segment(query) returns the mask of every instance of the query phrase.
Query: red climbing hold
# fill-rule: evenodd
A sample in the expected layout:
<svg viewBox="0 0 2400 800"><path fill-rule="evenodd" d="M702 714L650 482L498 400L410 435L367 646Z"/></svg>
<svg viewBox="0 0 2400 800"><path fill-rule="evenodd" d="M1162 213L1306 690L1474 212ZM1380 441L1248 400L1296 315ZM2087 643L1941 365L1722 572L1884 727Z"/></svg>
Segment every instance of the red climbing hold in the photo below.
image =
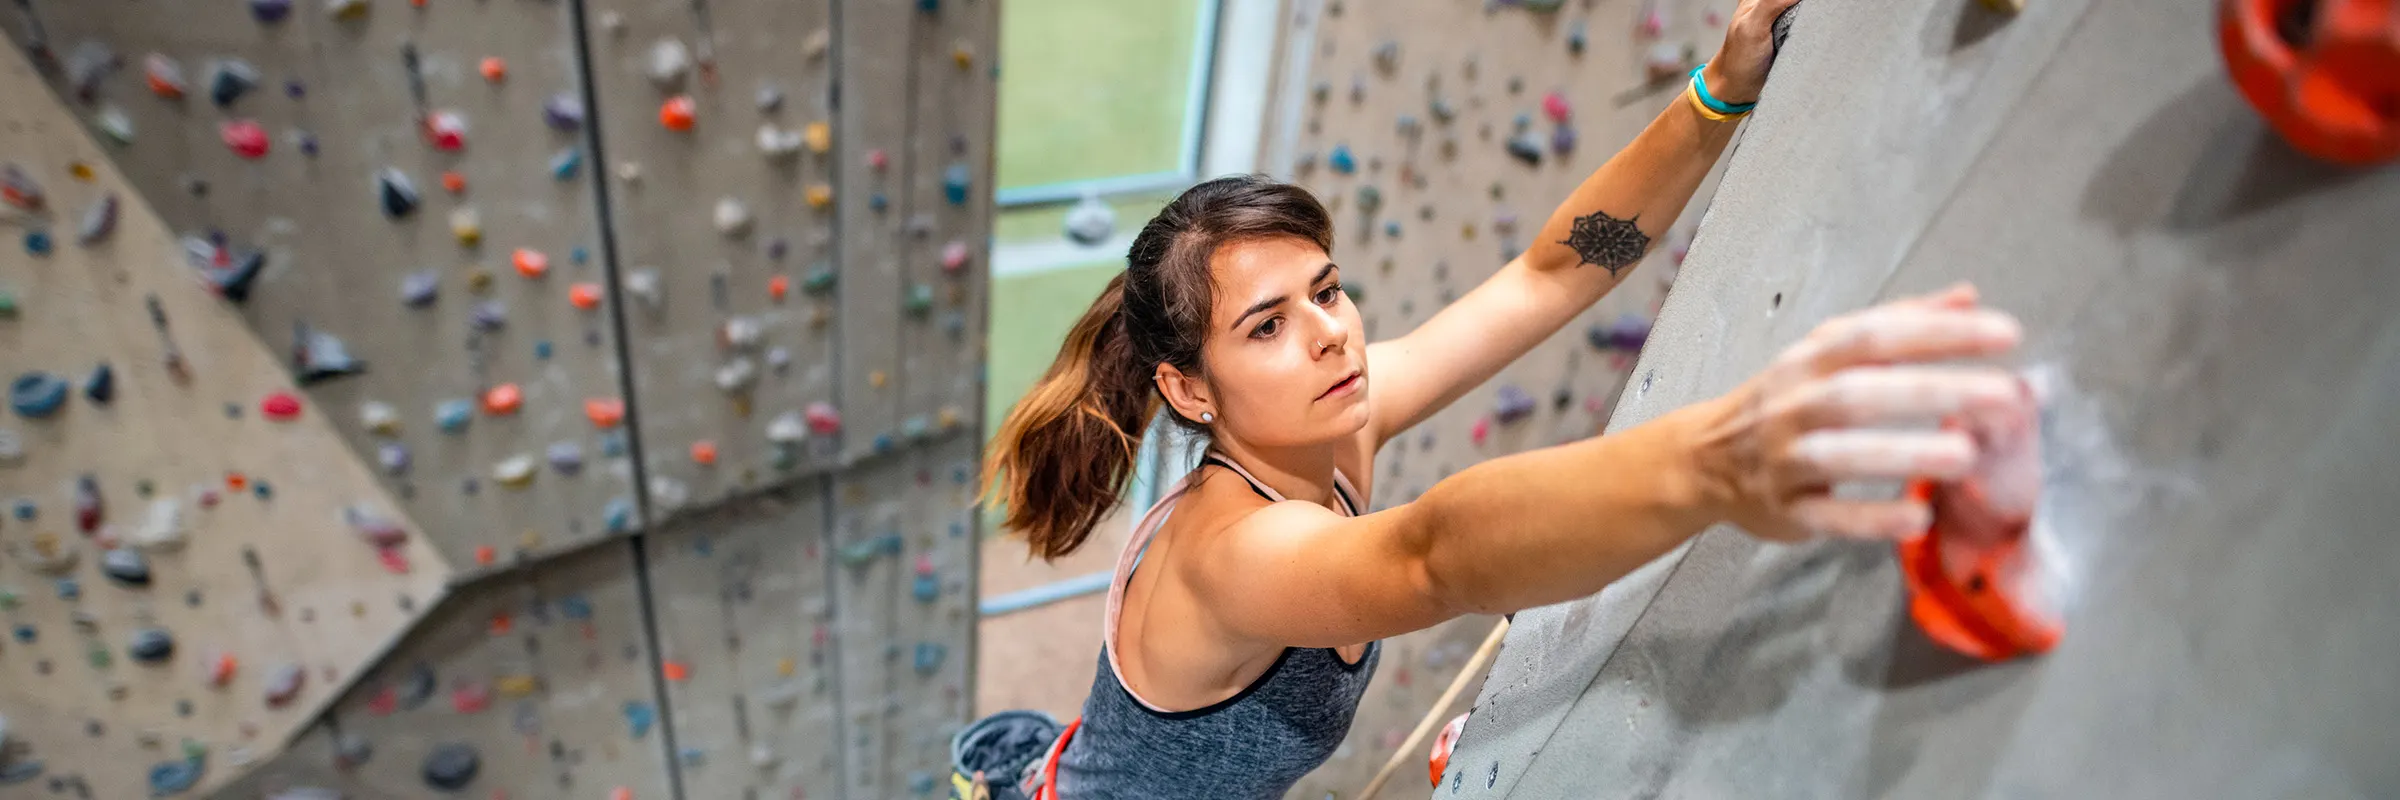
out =
<svg viewBox="0 0 2400 800"><path fill-rule="evenodd" d="M482 545L477 547L474 553L474 557L477 564L487 566L495 563L497 555L496 548L490 545Z"/></svg>
<svg viewBox="0 0 2400 800"><path fill-rule="evenodd" d="M466 190L467 182L463 175L454 171L445 171L441 177L441 183L445 190L455 195L461 194Z"/></svg>
<svg viewBox="0 0 2400 800"><path fill-rule="evenodd" d="M489 56L480 61L479 72L486 81L492 83L501 83L507 75L507 66L505 60L498 56Z"/></svg>
<svg viewBox="0 0 2400 800"><path fill-rule="evenodd" d="M609 429L621 424L626 409L622 400L614 398L594 398L585 400L584 408L586 414L596 429Z"/></svg>
<svg viewBox="0 0 2400 800"><path fill-rule="evenodd" d="M221 139L235 154L246 159L258 159L266 155L270 147L270 139L265 129L259 123L249 120L230 120L220 126Z"/></svg>
<svg viewBox="0 0 2400 800"><path fill-rule="evenodd" d="M387 685L377 690L370 698L366 708L371 715L378 716L387 716L398 710L398 695L396 689Z"/></svg>
<svg viewBox="0 0 2400 800"><path fill-rule="evenodd" d="M1470 433L1472 442L1479 446L1484 444L1488 439L1490 432L1491 420L1488 416L1477 420L1472 427Z"/></svg>
<svg viewBox="0 0 2400 800"><path fill-rule="evenodd" d="M426 117L423 126L423 133L429 144L442 151L457 151L463 149L465 144L466 124L464 118L456 112L444 110L432 113Z"/></svg>
<svg viewBox="0 0 2400 800"><path fill-rule="evenodd" d="M382 547L377 550L377 560L387 571L393 574L408 574L410 570L410 564L401 548L397 547Z"/></svg>
<svg viewBox="0 0 2400 800"><path fill-rule="evenodd" d="M2400 158L2400 19L2391 0L2223 0L2219 22L2219 41L2233 83L2274 129L2296 149L2320 159L2361 167Z"/></svg>
<svg viewBox="0 0 2400 800"><path fill-rule="evenodd" d="M512 266L522 276L528 278L539 278L545 275L549 266L546 254L536 250L525 248L519 248L512 252Z"/></svg>
<svg viewBox="0 0 2400 800"><path fill-rule="evenodd" d="M488 415L502 415L513 414L522 406L523 398L521 389L514 383L505 383L490 388L483 394L482 401L483 408Z"/></svg>
<svg viewBox="0 0 2400 800"><path fill-rule="evenodd" d="M718 449L714 441L702 440L693 443L690 448L690 457L694 463L703 466L714 465L718 458Z"/></svg>
<svg viewBox="0 0 2400 800"><path fill-rule="evenodd" d="M301 402L297 396L288 392L276 392L270 394L262 400L260 405L261 413L271 420L278 421L288 421L297 418L301 412Z"/></svg>
<svg viewBox="0 0 2400 800"><path fill-rule="evenodd" d="M223 687L229 685L232 679L238 670L238 661L237 657L229 653L218 654L217 659L210 665L209 676L209 684L214 687Z"/></svg>
<svg viewBox="0 0 2400 800"><path fill-rule="evenodd" d="M680 662L669 661L664 663L662 670L665 678L670 681L681 682L688 680L689 676L689 668Z"/></svg>
<svg viewBox="0 0 2400 800"><path fill-rule="evenodd" d="M477 713L489 707L491 696L489 690L477 684L466 684L454 688L451 698L454 710L459 713Z"/></svg>
<svg viewBox="0 0 2400 800"><path fill-rule="evenodd" d="M1554 90L1545 95L1542 104L1545 115L1554 122L1561 123L1565 122L1571 117L1571 110L1567 101L1560 92Z"/></svg>
<svg viewBox="0 0 2400 800"><path fill-rule="evenodd" d="M805 418L810 429L816 434L828 436L838 433L841 428L841 419L837 410L830 403L818 402L810 404L805 410Z"/></svg>
<svg viewBox="0 0 2400 800"><path fill-rule="evenodd" d="M787 297L790 283L788 276L777 275L771 278L768 283L768 292L772 301L780 303Z"/></svg>
<svg viewBox="0 0 2400 800"><path fill-rule="evenodd" d="M659 114L660 123L669 130L683 132L692 130L696 120L696 105L692 98L687 95L678 95L668 99L662 104Z"/></svg>

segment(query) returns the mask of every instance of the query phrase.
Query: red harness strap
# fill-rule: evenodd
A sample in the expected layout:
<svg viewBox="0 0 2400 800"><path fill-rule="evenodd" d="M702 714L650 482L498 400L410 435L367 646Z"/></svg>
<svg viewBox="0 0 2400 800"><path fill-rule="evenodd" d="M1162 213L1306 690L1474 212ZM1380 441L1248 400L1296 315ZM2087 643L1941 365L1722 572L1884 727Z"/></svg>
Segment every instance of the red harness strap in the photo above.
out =
<svg viewBox="0 0 2400 800"><path fill-rule="evenodd" d="M1034 800L1059 800L1057 773L1059 760L1071 739L1080 727L1082 721L1079 717L1066 727L1054 744L1044 761L1040 774L1041 784L1036 791Z"/></svg>

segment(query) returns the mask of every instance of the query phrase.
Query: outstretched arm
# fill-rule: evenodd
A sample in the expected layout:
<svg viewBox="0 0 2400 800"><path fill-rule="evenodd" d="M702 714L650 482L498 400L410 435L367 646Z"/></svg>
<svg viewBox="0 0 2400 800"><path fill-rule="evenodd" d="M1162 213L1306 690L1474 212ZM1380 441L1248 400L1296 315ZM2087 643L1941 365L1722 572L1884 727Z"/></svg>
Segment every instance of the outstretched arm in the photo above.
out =
<svg viewBox="0 0 2400 800"><path fill-rule="evenodd" d="M1370 345L1368 353L1376 443L1384 442L1446 406L1551 335L1618 284L1673 224L1733 137L1736 123L1706 119L1679 95L1636 138L1585 179L1543 224L1530 248L1489 279L1406 335ZM1765 77L1773 19L1797 0L1744 0L1729 26L1724 47L1703 75L1715 96L1732 103L1753 102Z"/></svg>

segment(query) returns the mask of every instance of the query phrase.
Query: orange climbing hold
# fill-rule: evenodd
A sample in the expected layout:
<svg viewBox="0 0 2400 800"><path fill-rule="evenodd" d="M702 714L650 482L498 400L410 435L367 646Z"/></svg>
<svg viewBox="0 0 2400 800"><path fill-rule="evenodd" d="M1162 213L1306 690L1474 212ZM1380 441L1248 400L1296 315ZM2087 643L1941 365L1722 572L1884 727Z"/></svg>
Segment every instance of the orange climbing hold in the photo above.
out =
<svg viewBox="0 0 2400 800"><path fill-rule="evenodd" d="M702 440L694 443L690 449L690 456L693 462L703 466L716 464L718 457L717 445L713 441Z"/></svg>
<svg viewBox="0 0 2400 800"><path fill-rule="evenodd" d="M593 398L585 400L584 409L587 416L597 429L609 429L621 424L626 409L622 400L614 398Z"/></svg>
<svg viewBox="0 0 2400 800"><path fill-rule="evenodd" d="M238 471L227 471L225 478L226 485L229 489L235 491L245 490L248 482L245 474Z"/></svg>
<svg viewBox="0 0 2400 800"><path fill-rule="evenodd" d="M482 60L479 67L479 72L487 82L496 83L502 82L507 76L507 66L505 60L497 56L489 56Z"/></svg>
<svg viewBox="0 0 2400 800"><path fill-rule="evenodd" d="M659 114L660 123L669 130L681 132L690 130L694 127L696 119L696 103L687 95L678 95L668 99L662 104Z"/></svg>
<svg viewBox="0 0 2400 800"><path fill-rule="evenodd" d="M771 300L778 302L782 302L788 294L789 286L789 277L779 275L771 278L768 283L768 290Z"/></svg>
<svg viewBox="0 0 2400 800"><path fill-rule="evenodd" d="M571 304L575 307L582 310L595 310L601 305L602 289L599 284L590 282L580 282L570 286L569 299Z"/></svg>
<svg viewBox="0 0 2400 800"><path fill-rule="evenodd" d="M477 564L487 566L496 562L497 553L495 548L490 545L477 546L474 555Z"/></svg>
<svg viewBox="0 0 2400 800"><path fill-rule="evenodd" d="M515 383L504 383L486 390L482 397L482 405L487 414L496 415L512 414L520 408L523 400L522 391Z"/></svg>
<svg viewBox="0 0 2400 800"><path fill-rule="evenodd" d="M496 636L509 634L513 628L513 620L507 613L501 612L494 615L491 619L489 625L490 634Z"/></svg>
<svg viewBox="0 0 2400 800"><path fill-rule="evenodd" d="M512 266L522 276L528 278L539 278L545 276L550 265L546 254L529 248L518 248L512 252Z"/></svg>
<svg viewBox="0 0 2400 800"><path fill-rule="evenodd" d="M662 672L667 680L678 682L686 681L689 677L688 667L680 662L672 661L666 661L663 666Z"/></svg>
<svg viewBox="0 0 2400 800"><path fill-rule="evenodd" d="M210 667L209 681L212 686L221 687L228 685L238 669L238 659L229 653L219 655Z"/></svg>
<svg viewBox="0 0 2400 800"><path fill-rule="evenodd" d="M613 789L610 795L610 800L633 800L634 795L629 788L620 786Z"/></svg>
<svg viewBox="0 0 2400 800"><path fill-rule="evenodd" d="M463 193L467 185L466 180L462 174L454 171L446 171L441 176L441 183L445 190L455 195Z"/></svg>

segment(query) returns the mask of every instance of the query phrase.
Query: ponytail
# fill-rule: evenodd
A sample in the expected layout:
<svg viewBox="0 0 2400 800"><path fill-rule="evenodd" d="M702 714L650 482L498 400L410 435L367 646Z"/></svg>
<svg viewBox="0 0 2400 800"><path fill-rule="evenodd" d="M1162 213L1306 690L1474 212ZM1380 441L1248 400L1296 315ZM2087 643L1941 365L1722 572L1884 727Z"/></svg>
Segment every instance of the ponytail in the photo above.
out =
<svg viewBox="0 0 2400 800"><path fill-rule="evenodd" d="M1120 272L1070 331L1048 373L1014 407L987 448L982 477L984 498L1005 504L1004 528L1024 535L1033 553L1051 561L1076 550L1103 518L1116 508L1133 472L1142 435L1159 402L1148 370L1137 356L1120 311L1124 303L1126 272Z"/></svg>

